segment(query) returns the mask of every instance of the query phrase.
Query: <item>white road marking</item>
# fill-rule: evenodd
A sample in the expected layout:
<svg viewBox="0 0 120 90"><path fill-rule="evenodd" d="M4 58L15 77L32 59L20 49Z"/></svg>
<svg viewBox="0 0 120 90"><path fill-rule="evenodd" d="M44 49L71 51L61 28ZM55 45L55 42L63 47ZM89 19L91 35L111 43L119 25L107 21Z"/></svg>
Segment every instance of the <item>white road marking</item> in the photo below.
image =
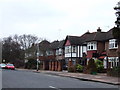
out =
<svg viewBox="0 0 120 90"><path fill-rule="evenodd" d="M51 88L55 88L57 87L49 86Z"/></svg>
<svg viewBox="0 0 120 90"><path fill-rule="evenodd" d="M59 76L51 75L47 75L45 76L56 77L61 77Z"/></svg>
<svg viewBox="0 0 120 90"><path fill-rule="evenodd" d="M53 86L49 86L49 87L57 90L62 90Z"/></svg>

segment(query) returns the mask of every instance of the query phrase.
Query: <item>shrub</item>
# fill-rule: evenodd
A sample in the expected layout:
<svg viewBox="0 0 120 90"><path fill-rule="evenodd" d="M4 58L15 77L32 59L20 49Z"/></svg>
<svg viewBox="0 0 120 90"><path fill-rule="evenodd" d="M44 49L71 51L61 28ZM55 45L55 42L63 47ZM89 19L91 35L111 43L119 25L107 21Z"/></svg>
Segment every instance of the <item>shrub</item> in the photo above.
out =
<svg viewBox="0 0 120 90"><path fill-rule="evenodd" d="M68 72L76 72L76 70L75 66L72 66L68 67Z"/></svg>
<svg viewBox="0 0 120 90"><path fill-rule="evenodd" d="M96 61L95 59L95 63L101 65L103 65L103 62L102 61L97 59Z"/></svg>
<svg viewBox="0 0 120 90"><path fill-rule="evenodd" d="M27 63L26 62L25 68L30 69L36 69L36 67L37 61L35 59L31 58L30 58Z"/></svg>
<svg viewBox="0 0 120 90"><path fill-rule="evenodd" d="M95 59L90 59L88 62L88 64L86 68L84 69L84 73L89 74L93 74L94 72L94 75L97 71L97 66L94 60Z"/></svg>
<svg viewBox="0 0 120 90"><path fill-rule="evenodd" d="M95 61L97 68L97 72L102 73L100 72L104 72L104 68L103 63L101 60L95 60Z"/></svg>
<svg viewBox="0 0 120 90"><path fill-rule="evenodd" d="M104 67L103 65L97 65L97 72L101 73L105 72Z"/></svg>
<svg viewBox="0 0 120 90"><path fill-rule="evenodd" d="M107 73L108 76L119 77L120 77L120 66L116 67L112 67L114 68L108 70Z"/></svg>
<svg viewBox="0 0 120 90"><path fill-rule="evenodd" d="M77 64L76 67L76 71L79 72L83 72L83 66L79 64Z"/></svg>

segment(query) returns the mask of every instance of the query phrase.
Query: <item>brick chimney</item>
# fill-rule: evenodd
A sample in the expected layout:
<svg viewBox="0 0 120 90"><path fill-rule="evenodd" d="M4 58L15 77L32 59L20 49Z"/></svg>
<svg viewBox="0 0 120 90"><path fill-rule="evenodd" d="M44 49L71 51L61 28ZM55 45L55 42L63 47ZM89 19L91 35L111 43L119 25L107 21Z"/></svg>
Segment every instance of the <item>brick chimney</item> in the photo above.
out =
<svg viewBox="0 0 120 90"><path fill-rule="evenodd" d="M97 32L101 32L100 26L99 28L98 26Z"/></svg>

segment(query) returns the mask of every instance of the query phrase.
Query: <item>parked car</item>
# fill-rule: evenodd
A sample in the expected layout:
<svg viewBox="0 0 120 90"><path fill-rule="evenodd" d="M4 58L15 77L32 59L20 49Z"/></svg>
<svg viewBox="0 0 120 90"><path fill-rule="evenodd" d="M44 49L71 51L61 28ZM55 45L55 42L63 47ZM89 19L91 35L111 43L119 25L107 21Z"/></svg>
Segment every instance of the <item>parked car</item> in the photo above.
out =
<svg viewBox="0 0 120 90"><path fill-rule="evenodd" d="M15 70L15 66L12 64L7 64L5 68L8 69Z"/></svg>
<svg viewBox="0 0 120 90"><path fill-rule="evenodd" d="M0 64L0 68L5 69L6 68L6 64L2 63Z"/></svg>

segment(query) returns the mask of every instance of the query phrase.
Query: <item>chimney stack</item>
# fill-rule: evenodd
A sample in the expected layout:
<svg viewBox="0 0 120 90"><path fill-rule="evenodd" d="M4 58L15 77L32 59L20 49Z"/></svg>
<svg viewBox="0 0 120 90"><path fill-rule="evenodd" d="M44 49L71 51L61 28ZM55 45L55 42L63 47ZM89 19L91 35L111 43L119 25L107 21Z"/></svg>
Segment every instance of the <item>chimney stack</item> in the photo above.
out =
<svg viewBox="0 0 120 90"><path fill-rule="evenodd" d="M101 32L100 26L99 28L98 26L97 32Z"/></svg>

